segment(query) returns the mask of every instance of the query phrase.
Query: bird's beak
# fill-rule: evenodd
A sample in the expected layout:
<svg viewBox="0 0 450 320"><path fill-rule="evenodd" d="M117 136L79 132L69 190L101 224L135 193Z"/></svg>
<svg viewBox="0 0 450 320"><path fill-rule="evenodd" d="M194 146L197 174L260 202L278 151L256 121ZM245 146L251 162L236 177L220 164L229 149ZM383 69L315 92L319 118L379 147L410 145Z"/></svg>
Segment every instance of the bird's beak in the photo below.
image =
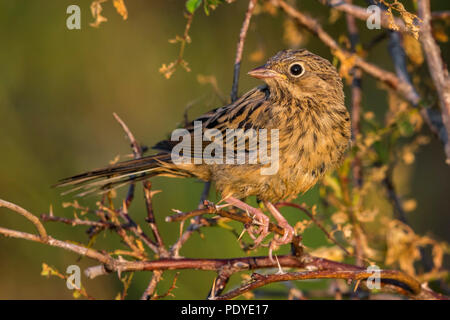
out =
<svg viewBox="0 0 450 320"><path fill-rule="evenodd" d="M248 75L258 79L268 79L278 77L281 75L279 73L268 68L264 65L256 68L248 72Z"/></svg>

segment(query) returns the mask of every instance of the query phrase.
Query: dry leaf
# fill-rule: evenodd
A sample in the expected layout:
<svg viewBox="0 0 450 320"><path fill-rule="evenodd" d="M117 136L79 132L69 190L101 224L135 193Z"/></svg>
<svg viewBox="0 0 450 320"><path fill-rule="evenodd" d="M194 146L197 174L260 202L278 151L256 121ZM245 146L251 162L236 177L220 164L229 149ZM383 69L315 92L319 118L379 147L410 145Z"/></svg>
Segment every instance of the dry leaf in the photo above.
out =
<svg viewBox="0 0 450 320"><path fill-rule="evenodd" d="M115 7L117 12L123 17L123 20L125 20L128 18L128 14L127 9L124 3L124 0L113 0L114 7Z"/></svg>
<svg viewBox="0 0 450 320"><path fill-rule="evenodd" d="M92 2L90 7L93 18L94 16L95 22L89 24L93 27L98 27L102 22L106 22L107 20L108 19L101 15L101 13L103 9L101 4L107 1L108 0L96 0Z"/></svg>

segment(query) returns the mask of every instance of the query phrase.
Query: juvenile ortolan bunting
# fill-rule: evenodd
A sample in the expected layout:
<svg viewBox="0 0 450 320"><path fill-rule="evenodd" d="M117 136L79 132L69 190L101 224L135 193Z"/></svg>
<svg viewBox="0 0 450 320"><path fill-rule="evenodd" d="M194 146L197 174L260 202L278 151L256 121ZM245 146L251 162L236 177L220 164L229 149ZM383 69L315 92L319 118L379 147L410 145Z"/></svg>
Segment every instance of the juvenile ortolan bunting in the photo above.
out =
<svg viewBox="0 0 450 320"><path fill-rule="evenodd" d="M272 141L268 132L267 149L271 150L271 144L277 143L277 171L273 174L262 174L261 169L270 165L259 160L255 163L234 164L226 163L212 163L205 160L179 164L175 163L172 158L172 152L178 141L163 140L153 147L161 153L135 160L126 161L101 169L92 171L62 180L60 186L72 185L83 195L97 190L104 191L158 175L177 177L195 177L205 181L212 181L222 196L223 201L247 212L253 216L258 227L253 226L249 231L255 240L255 245L259 245L268 233L269 219L260 209L251 206L242 201L245 197L256 196L263 203L284 230L283 237L275 236L273 243L279 245L291 242L294 231L274 205L277 201L291 199L311 188L328 171L339 165L350 142L351 134L349 115L344 104L343 84L336 70L329 61L306 50L283 50L268 60L266 64L249 72L250 76L263 80L265 84L251 90L232 103L208 112L193 121L201 121L202 129L218 129L225 138L227 129L260 130L277 130L278 140ZM185 127L190 135L194 136L194 122ZM199 157L199 152L192 147L191 158ZM203 142L200 152L206 148L211 142ZM249 143L245 145L248 161ZM232 145L237 148L237 142Z"/></svg>

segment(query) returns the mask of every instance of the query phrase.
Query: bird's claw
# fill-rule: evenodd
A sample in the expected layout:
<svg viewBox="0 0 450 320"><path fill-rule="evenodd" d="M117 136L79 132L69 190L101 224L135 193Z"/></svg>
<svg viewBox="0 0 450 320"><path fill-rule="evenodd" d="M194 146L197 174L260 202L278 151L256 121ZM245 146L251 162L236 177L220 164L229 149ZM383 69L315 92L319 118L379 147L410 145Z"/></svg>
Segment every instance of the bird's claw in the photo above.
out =
<svg viewBox="0 0 450 320"><path fill-rule="evenodd" d="M292 242L293 238L295 235L295 229L286 222L287 223L281 223L280 225L283 229L284 233L283 236L280 237L279 235L275 235L274 240L277 244L278 245L282 245L287 244Z"/></svg>
<svg viewBox="0 0 450 320"><path fill-rule="evenodd" d="M253 217L252 225L248 228L248 231L250 235L254 241L254 248L258 247L269 233L269 224L270 219L259 210L257 208ZM258 226L258 230L256 232L254 226L256 225Z"/></svg>

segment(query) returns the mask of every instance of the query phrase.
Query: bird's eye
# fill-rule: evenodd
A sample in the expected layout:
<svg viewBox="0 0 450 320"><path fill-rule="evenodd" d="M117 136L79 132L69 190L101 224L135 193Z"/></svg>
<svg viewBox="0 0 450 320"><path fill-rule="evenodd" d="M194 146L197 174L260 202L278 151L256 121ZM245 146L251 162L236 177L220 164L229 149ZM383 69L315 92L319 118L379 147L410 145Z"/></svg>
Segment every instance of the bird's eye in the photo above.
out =
<svg viewBox="0 0 450 320"><path fill-rule="evenodd" d="M304 69L302 65L298 63L292 63L294 64L290 65L289 70L290 74L295 77L299 77L300 76L304 73Z"/></svg>

